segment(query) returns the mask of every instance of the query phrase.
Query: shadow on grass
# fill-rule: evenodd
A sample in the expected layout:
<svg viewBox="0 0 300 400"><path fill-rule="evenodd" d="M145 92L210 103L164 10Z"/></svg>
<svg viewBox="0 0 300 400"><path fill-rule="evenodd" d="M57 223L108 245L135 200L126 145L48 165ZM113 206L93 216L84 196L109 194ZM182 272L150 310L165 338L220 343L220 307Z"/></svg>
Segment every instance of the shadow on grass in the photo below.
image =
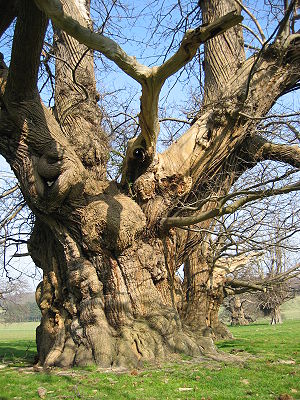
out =
<svg viewBox="0 0 300 400"><path fill-rule="evenodd" d="M5 363L10 362L24 362L32 365L37 352L36 347L35 341L31 340L16 340L18 341L0 342L0 361ZM1 400L1 396L0 399Z"/></svg>
<svg viewBox="0 0 300 400"><path fill-rule="evenodd" d="M243 340L235 339L235 340L220 342L216 343L218 349L231 348L235 348L239 346L243 346L245 345L245 341Z"/></svg>

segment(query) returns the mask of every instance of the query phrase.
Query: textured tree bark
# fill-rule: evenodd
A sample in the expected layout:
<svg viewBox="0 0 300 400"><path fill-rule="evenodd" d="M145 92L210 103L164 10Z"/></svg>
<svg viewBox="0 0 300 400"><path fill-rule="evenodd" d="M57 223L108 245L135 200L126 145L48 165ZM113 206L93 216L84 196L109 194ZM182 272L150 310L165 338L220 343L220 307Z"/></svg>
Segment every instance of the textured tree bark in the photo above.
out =
<svg viewBox="0 0 300 400"><path fill-rule="evenodd" d="M204 103L207 104L214 102L218 102L221 94L226 97L229 95L227 85L230 80L241 67L245 59L245 55L243 43L243 35L241 26L237 26L227 31L222 35L212 39L205 45L205 60L204 64L205 78L205 94ZM240 6L233 0L228 0L214 1L205 0L201 2L202 15L204 23L208 23L228 12L235 10L239 13L241 12Z"/></svg>
<svg viewBox="0 0 300 400"><path fill-rule="evenodd" d="M203 250L203 246L199 246L196 251L188 257L184 265L184 274L185 278L184 285L184 297L181 315L186 324L194 331L200 335L212 337L214 340L218 339L231 338L232 336L230 332L223 323L219 321L218 314L224 299L224 282L225 276L219 270L209 266L209 255L199 251L199 247Z"/></svg>
<svg viewBox="0 0 300 400"><path fill-rule="evenodd" d="M128 237L128 231L132 235L134 225L140 234L145 222L141 210L127 197L116 194L112 204L108 201L109 207L115 207L111 215L120 226L119 236L110 234L103 248L97 232L99 228L99 218L93 223L94 213L101 213L99 206L105 207L101 200L90 205L88 212L83 218L85 222L82 230L83 242L78 242L68 228L56 222L50 231L48 225L38 220L30 242L30 251L36 264L44 270L44 277L36 292L37 301L42 313L42 320L37 332L39 363L45 366L57 365L61 366L82 365L94 363L107 367L114 366L132 366L146 360L167 359L177 353L182 353L197 356L204 354L217 358L218 356L210 337L203 337L182 324L175 302L175 289L173 283L173 272L170 266L170 259L174 257L173 248L167 240L153 239L142 237ZM108 227L111 233L117 226ZM134 210L135 217L128 221ZM115 218L119 210L119 218Z"/></svg>

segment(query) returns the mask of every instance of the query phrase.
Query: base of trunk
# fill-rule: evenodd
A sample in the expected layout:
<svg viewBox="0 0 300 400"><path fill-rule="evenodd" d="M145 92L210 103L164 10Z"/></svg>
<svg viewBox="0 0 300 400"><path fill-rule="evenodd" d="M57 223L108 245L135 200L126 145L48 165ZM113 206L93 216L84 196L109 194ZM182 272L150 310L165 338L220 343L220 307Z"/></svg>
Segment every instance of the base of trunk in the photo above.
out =
<svg viewBox="0 0 300 400"><path fill-rule="evenodd" d="M277 307L271 311L271 325L279 324L283 324L282 323L281 313L279 307L277 309Z"/></svg>
<svg viewBox="0 0 300 400"><path fill-rule="evenodd" d="M193 357L205 356L217 360L223 360L225 355L219 354L210 336L203 336L198 333L183 329L175 316L154 314L146 320L132 321L131 325L125 326L118 332L112 330L108 332L106 327L98 324L80 327L77 321L69 321L63 326L59 326L59 322L49 330L51 324L49 320L43 319L37 330L37 342L39 358L39 364L45 367L54 366L64 367L85 366L95 364L104 367L124 367L128 368L140 366L145 362L154 362L175 359L181 354Z"/></svg>
<svg viewBox="0 0 300 400"><path fill-rule="evenodd" d="M43 266L44 273L43 282L37 287L36 298L42 314L41 324L37 329L37 342L39 365L46 367L54 366L67 367L95 364L105 368L110 367L129 367L138 366L145 361L149 362L167 360L179 354L184 354L193 357L206 356L216 359L223 359L214 346L210 332L203 332L200 325L191 330L191 324L183 324L176 306L171 260L166 255L166 245L158 239L145 241L136 241L117 256L111 251L83 251L80 245L68 232L64 232L63 247L49 231L41 226L32 237L31 248L35 255L36 264ZM45 253L39 250L44 247L48 250Z"/></svg>

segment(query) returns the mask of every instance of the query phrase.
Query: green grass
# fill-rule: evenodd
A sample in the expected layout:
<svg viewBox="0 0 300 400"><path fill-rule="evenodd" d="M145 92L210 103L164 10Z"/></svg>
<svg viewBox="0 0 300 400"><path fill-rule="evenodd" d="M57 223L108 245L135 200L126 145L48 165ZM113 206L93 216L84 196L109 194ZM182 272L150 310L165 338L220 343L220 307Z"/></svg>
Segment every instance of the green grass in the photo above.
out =
<svg viewBox="0 0 300 400"><path fill-rule="evenodd" d="M213 400L266 399L277 399L283 393L289 394L294 399L300 399L300 321L286 321L283 325L275 326L260 324L243 327L235 327L231 328L236 339L232 341L222 341L217 344L222 351L245 356L246 352L254 356L241 364L210 362L193 363L185 359L180 363L157 366L148 366L144 370L121 373L103 373L95 367L67 370L54 369L48 372L35 372L31 366L35 352L34 333L32 328L32 339L25 327L16 334L16 329L11 330L16 336L8 340L7 336L9 325L6 331L0 330L0 400L13 399L39 399L38 388L42 387L46 389L46 399L142 399L209 399ZM26 337L22 337L22 331Z"/></svg>
<svg viewBox="0 0 300 400"><path fill-rule="evenodd" d="M35 330L36 328L39 324L39 322L24 322L22 323L14 323L8 324L4 323L0 323L0 342L3 340L11 340L16 339L25 340L27 339L31 340L35 340Z"/></svg>

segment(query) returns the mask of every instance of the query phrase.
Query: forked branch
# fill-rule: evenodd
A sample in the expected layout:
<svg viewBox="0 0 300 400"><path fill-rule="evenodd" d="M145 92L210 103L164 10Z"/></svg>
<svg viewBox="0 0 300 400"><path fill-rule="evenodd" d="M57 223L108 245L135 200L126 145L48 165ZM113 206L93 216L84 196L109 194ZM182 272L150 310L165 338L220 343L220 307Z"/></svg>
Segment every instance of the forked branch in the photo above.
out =
<svg viewBox="0 0 300 400"><path fill-rule="evenodd" d="M135 57L129 55L113 40L99 33L93 32L65 13L60 0L35 0L36 4L51 18L54 24L76 39L90 48L100 52L113 62L127 74L141 84L142 88L141 105L141 110L139 116L139 121L141 129L141 135L130 143L128 149L123 171L126 176L130 161L147 158L148 163L152 161L154 157L159 130L158 107L159 95L162 87L166 79L178 71L193 58L200 44L222 33L241 22L243 18L234 12L228 13L210 24L187 31L177 52L168 60L164 64L150 68L138 62Z"/></svg>

